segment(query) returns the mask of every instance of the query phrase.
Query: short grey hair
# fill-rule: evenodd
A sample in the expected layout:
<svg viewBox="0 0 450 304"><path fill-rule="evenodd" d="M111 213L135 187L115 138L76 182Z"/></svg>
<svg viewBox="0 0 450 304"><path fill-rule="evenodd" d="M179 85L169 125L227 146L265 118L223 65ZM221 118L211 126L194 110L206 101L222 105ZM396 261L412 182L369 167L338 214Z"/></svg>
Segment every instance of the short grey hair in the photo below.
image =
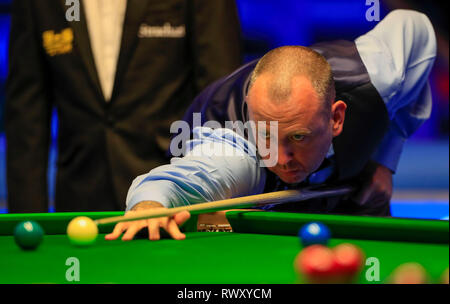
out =
<svg viewBox="0 0 450 304"><path fill-rule="evenodd" d="M304 76L311 81L311 83L318 95L324 102L325 106L331 106L336 96L333 75L331 67L327 61L322 55L308 47L298 46L284 46L272 50L262 57L258 62L251 75L249 86L249 91L259 76L266 73L274 76L269 86L269 95L274 102L281 102L287 99L291 94L291 81L294 76Z"/></svg>

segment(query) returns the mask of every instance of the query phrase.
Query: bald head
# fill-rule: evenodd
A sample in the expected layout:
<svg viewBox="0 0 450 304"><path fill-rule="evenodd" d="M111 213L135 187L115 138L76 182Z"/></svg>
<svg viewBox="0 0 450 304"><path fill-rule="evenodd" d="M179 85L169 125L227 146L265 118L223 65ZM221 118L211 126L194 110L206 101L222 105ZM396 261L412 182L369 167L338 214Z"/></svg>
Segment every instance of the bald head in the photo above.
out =
<svg viewBox="0 0 450 304"><path fill-rule="evenodd" d="M294 77L303 76L310 81L320 100L329 108L334 100L335 96L335 90L332 72L330 66L324 57L315 51L309 48L300 46L284 46L271 51L261 58L255 68L251 76L249 92L260 75L267 75L270 80L267 85L267 91L270 99L276 103L282 103L290 98L292 90L292 81Z"/></svg>

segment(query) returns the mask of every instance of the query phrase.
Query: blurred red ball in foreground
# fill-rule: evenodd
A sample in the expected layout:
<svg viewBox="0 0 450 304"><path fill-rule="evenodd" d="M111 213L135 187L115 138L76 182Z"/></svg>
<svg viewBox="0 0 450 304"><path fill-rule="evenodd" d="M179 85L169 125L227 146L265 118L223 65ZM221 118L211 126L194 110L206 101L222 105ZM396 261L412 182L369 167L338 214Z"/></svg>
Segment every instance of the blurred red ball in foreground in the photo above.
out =
<svg viewBox="0 0 450 304"><path fill-rule="evenodd" d="M352 244L344 243L337 246L333 249L335 264L337 268L337 272L339 273L339 279L340 283L351 283L356 280L360 273L363 267L364 263L365 256L362 250L358 247Z"/></svg>
<svg viewBox="0 0 450 304"><path fill-rule="evenodd" d="M296 271L309 283L316 283L320 284L329 283L333 283L335 280L337 270L332 250L322 245L317 244L306 247L298 254L294 262Z"/></svg>
<svg viewBox="0 0 450 304"><path fill-rule="evenodd" d="M332 249L320 244L312 245L303 249L297 256L294 262L295 268L300 277L307 283L330 284L336 283L338 284L355 282L362 270L364 263L364 254L360 248L352 244L345 243L339 245Z"/></svg>

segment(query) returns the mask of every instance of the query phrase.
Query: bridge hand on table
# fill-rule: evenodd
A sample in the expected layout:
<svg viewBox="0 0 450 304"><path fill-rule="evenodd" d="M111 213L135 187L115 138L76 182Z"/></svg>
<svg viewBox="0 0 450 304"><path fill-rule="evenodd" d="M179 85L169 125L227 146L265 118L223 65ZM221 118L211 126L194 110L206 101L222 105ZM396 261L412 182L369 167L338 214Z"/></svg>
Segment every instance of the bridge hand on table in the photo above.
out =
<svg viewBox="0 0 450 304"><path fill-rule="evenodd" d="M182 212L178 213L171 217L164 217L117 223L112 232L104 237L107 240L116 240L124 233L122 240L127 241L132 240L138 232L146 227L148 228L149 236L150 240L160 240L160 228L166 230L171 237L176 240L183 240L186 236L179 230L179 226L185 222L190 218L190 214L187 210ZM134 214L139 211L160 208L166 208L159 203L155 202L142 202L133 207L130 211L125 214L125 216Z"/></svg>

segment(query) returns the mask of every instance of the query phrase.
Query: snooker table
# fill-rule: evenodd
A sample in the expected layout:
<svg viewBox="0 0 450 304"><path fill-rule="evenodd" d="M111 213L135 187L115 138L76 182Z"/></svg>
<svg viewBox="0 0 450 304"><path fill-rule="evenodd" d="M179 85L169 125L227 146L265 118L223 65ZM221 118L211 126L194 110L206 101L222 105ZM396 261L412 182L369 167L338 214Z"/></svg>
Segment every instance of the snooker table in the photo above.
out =
<svg viewBox="0 0 450 304"><path fill-rule="evenodd" d="M329 226L332 233L331 248L342 242L352 243L363 249L367 258L374 257L379 260L379 280L367 282L365 273L370 266L365 266L358 280L359 283L386 283L389 275L398 265L407 262L419 262L427 270L431 283L439 283L443 272L449 265L449 221L369 217L361 216L323 215L240 210L235 210L221 213L231 225L233 232L197 232L199 215L195 215L182 227L186 234L186 240L178 241L168 238L157 241L148 241L144 236L129 242L104 240L103 235L112 231L113 225L99 226L100 233L95 244L88 247L76 247L70 244L65 231L70 220L77 216L87 216L93 219L122 215L123 212L58 213L36 214L0 214L0 283L79 283L83 284L104 283L217 284L260 284L299 283L303 280L297 276L293 266L294 259L302 248L297 235L299 228L309 221L320 221ZM15 244L13 230L16 224L25 220L34 220L42 226L45 232L44 240L37 249L32 251L23 251ZM79 281L68 281L65 275L71 264L65 265L69 257L76 257L79 262Z"/></svg>

